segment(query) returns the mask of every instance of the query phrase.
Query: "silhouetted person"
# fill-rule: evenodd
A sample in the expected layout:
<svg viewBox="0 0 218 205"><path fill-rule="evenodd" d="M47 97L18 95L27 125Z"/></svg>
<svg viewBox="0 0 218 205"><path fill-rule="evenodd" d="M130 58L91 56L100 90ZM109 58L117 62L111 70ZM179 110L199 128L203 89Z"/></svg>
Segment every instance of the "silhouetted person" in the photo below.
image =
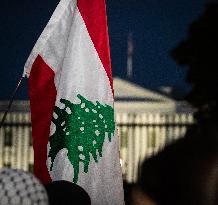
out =
<svg viewBox="0 0 218 205"><path fill-rule="evenodd" d="M217 131L207 130L207 126L198 129L197 127L191 133L187 133L184 138L167 147L164 151L160 152L157 156L151 158L145 161L142 167L142 173L140 181L141 186L145 192L149 196L160 205L169 205L173 204L180 205L217 205L218 187L218 138ZM208 136L212 138L208 140L204 139Z"/></svg>
<svg viewBox="0 0 218 205"><path fill-rule="evenodd" d="M139 182L141 189L159 205L218 205L218 117L217 113L218 93L218 75L216 74L218 69L218 4L209 4L201 17L191 24L187 38L178 45L172 52L172 57L176 60L178 64L188 66L187 82L192 85L192 89L186 98L197 110L195 117L196 123L187 132L184 138L179 140L172 144L155 156L145 161L142 166L141 175Z"/></svg>
<svg viewBox="0 0 218 205"><path fill-rule="evenodd" d="M85 190L79 186L70 182L61 180L63 181L55 181L45 185L46 190L47 190L49 201L49 205L91 205L91 201L89 196Z"/></svg>

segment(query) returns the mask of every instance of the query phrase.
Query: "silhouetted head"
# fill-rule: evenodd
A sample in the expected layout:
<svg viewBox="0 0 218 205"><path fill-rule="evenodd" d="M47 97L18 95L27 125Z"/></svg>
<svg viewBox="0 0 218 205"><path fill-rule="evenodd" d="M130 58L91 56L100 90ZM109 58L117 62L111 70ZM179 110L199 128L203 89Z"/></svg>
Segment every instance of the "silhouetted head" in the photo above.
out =
<svg viewBox="0 0 218 205"><path fill-rule="evenodd" d="M184 138L170 145L165 149L149 159L144 161L141 168L141 175L139 179L139 187L142 193L147 196L159 205L182 205L186 204L207 205L218 205L218 149L215 145L218 147L218 143L214 141L214 145L211 145L210 142L203 143L203 139L200 137L195 138ZM212 139L212 136L208 137ZM146 203L142 204L147 205Z"/></svg>
<svg viewBox="0 0 218 205"><path fill-rule="evenodd" d="M48 195L49 199L49 204L52 205L91 205L91 201L89 196L85 190L79 186L70 182L66 181L55 181L45 185Z"/></svg>

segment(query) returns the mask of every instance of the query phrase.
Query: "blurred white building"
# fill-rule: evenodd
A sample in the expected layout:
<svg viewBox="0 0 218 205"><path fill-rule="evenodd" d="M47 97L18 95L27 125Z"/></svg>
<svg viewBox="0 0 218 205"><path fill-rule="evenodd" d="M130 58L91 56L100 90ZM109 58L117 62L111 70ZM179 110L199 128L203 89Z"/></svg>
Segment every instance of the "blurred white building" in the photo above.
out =
<svg viewBox="0 0 218 205"><path fill-rule="evenodd" d="M148 113L171 114L176 112L176 103L174 100L162 95L155 92L139 86L135 84L125 80L116 77L114 79L115 101L115 112L120 113Z"/></svg>

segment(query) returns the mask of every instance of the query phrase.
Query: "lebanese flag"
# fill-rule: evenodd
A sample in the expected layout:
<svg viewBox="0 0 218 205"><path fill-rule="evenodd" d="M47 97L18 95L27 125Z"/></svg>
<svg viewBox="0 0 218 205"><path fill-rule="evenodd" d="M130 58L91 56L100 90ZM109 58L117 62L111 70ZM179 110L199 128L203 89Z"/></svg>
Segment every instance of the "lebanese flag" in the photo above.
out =
<svg viewBox="0 0 218 205"><path fill-rule="evenodd" d="M93 205L119 205L124 204L123 195L122 177L119 159L119 147L114 120L114 112L113 105L114 101L108 35L105 2L104 0L61 0L44 30L35 45L25 65L23 75L29 77L29 91L32 125L32 130L34 153L34 167L35 175L45 184L51 181L62 180L66 180L77 184L84 188L90 196Z"/></svg>

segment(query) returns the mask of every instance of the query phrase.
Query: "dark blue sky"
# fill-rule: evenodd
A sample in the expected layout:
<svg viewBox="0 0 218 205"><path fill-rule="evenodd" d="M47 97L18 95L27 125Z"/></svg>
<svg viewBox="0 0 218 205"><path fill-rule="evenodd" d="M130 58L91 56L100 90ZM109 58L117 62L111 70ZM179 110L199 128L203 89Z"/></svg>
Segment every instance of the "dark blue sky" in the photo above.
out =
<svg viewBox="0 0 218 205"><path fill-rule="evenodd" d="M185 38L189 24L198 17L203 10L205 5L210 0L107 0L107 9L113 71L113 75L125 78L126 74L126 70L127 36L130 31L133 35L134 49L133 67L134 73L132 81L151 89L157 90L159 86L166 85L175 86L186 90L187 86L184 81L185 69L180 69L169 56L169 50L176 46L179 41ZM58 0L24 0L20 1L16 0L1 0L0 15L0 48L1 64L0 87L0 100L5 100L9 98L23 70L23 66L35 42L42 31L58 2ZM16 99L28 99L26 81L18 94Z"/></svg>

